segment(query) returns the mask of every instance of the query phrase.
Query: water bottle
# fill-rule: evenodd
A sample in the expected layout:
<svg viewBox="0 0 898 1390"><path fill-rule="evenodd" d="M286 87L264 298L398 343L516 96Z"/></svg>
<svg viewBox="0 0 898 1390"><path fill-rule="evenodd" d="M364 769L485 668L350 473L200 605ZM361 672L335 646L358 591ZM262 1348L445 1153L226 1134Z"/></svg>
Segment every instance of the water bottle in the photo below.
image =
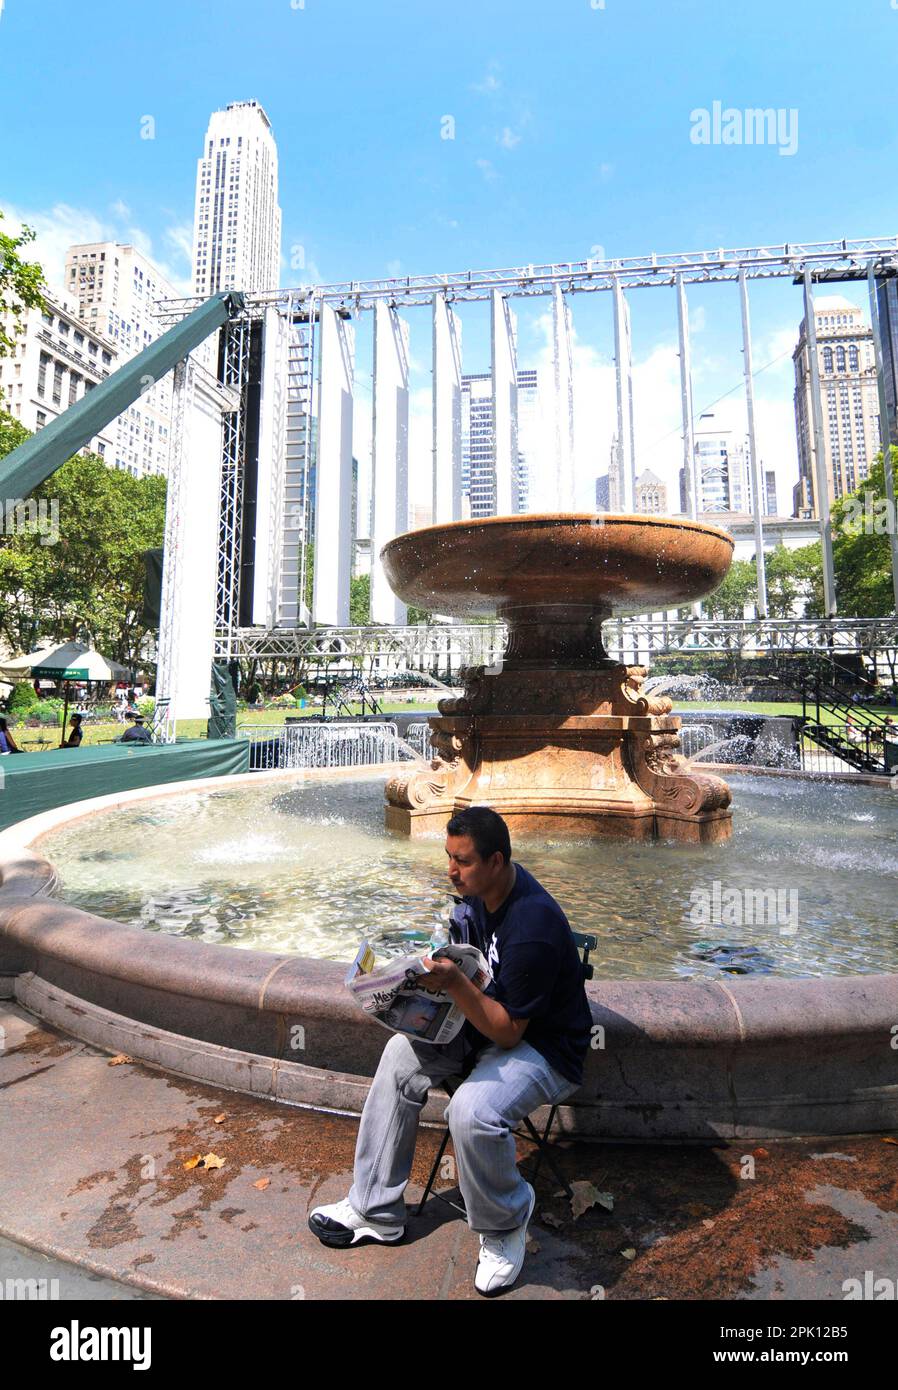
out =
<svg viewBox="0 0 898 1390"><path fill-rule="evenodd" d="M437 923L434 929L430 940L431 954L449 943L449 935L447 923L441 919Z"/></svg>

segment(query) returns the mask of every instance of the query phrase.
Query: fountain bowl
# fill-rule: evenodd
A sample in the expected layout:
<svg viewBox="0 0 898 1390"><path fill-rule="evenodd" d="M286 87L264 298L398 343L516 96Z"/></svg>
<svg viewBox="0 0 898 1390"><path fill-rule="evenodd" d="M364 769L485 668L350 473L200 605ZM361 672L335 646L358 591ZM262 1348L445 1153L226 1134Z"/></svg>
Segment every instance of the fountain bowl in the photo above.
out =
<svg viewBox="0 0 898 1390"><path fill-rule="evenodd" d="M438 755L429 765L393 778L386 786L385 822L390 829L409 836L433 833L452 813L472 804L489 805L505 818L513 833L718 840L731 834L730 791L719 778L692 773L678 753L679 721L671 716L672 702L642 692L646 668L612 661L602 642L602 624L616 613L651 611L697 600L718 586L730 566L734 540L718 528L686 520L609 514L530 514L447 523L398 536L380 551L387 578L400 599L459 616L495 610L508 626L508 642L500 663L466 671L464 695L439 701L439 718L430 720L432 745Z"/></svg>
<svg viewBox="0 0 898 1390"><path fill-rule="evenodd" d="M724 530L691 520L614 514L530 514L459 521L422 528L393 538L380 553L390 586L403 601L456 616L556 605L589 606L605 616L648 611L690 603L710 593L723 579L731 562L735 542Z"/></svg>

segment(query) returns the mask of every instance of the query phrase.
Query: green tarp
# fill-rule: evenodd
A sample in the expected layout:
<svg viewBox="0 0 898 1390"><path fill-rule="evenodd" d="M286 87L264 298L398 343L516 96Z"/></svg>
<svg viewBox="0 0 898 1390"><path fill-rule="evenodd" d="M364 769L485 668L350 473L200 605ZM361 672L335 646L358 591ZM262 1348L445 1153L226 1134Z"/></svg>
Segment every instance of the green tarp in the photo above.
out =
<svg viewBox="0 0 898 1390"><path fill-rule="evenodd" d="M243 307L245 297L237 291L227 291L213 296L133 359L117 369L104 381L0 461L0 498L23 499L122 413L151 385L160 380L208 336Z"/></svg>
<svg viewBox="0 0 898 1390"><path fill-rule="evenodd" d="M249 772L249 744L248 740L197 740L180 744L136 745L103 745L0 757L0 829L55 807L90 798L150 785Z"/></svg>
<svg viewBox="0 0 898 1390"><path fill-rule="evenodd" d="M210 718L207 724L207 735L209 739L222 738L233 738L236 734L236 696L233 678L229 665L224 663L214 663L211 672L210 707Z"/></svg>

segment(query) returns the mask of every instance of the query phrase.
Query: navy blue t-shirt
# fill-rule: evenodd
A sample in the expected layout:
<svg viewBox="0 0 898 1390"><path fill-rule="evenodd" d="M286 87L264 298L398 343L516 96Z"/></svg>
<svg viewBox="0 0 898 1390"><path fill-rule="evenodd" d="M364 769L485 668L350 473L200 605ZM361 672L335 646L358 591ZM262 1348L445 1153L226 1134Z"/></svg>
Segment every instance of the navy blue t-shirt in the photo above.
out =
<svg viewBox="0 0 898 1390"><path fill-rule="evenodd" d="M453 939L467 940L481 949L494 975L485 993L500 1002L511 1017L530 1019L523 1038L566 1078L581 1085L583 1078L583 1060L590 1044L592 1019L584 984L582 965L568 922L559 905L528 871L515 862L516 878L512 891L496 913L490 914L480 898L466 897L453 913ZM479 1049L490 1042L468 1022L464 1031L469 1042Z"/></svg>

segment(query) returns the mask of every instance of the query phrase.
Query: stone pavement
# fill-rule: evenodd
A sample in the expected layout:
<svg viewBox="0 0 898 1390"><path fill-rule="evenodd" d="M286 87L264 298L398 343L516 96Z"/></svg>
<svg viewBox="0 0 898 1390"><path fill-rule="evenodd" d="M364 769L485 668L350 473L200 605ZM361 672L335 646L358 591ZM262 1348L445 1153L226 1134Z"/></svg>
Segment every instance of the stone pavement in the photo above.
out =
<svg viewBox="0 0 898 1390"><path fill-rule="evenodd" d="M399 1247L329 1251L306 1227L310 1207L347 1195L357 1126L355 1119L289 1107L188 1081L142 1063L112 1064L109 1054L51 1029L13 1003L0 1003L0 1117L0 1237L0 1277L57 1277L60 1298L130 1298L143 1292L173 1299L472 1299L478 1238L452 1209L432 1199ZM561 1169L586 1197L610 1193L613 1206L590 1205L577 1217L549 1174L542 1175L523 1273L507 1300L844 1299L843 1280L898 1276L898 1143L869 1137L699 1146L566 1143L555 1148ZM421 1129L409 1201L419 1195L438 1142L438 1130ZM221 1168L184 1168L191 1156L213 1153L225 1161Z"/></svg>

